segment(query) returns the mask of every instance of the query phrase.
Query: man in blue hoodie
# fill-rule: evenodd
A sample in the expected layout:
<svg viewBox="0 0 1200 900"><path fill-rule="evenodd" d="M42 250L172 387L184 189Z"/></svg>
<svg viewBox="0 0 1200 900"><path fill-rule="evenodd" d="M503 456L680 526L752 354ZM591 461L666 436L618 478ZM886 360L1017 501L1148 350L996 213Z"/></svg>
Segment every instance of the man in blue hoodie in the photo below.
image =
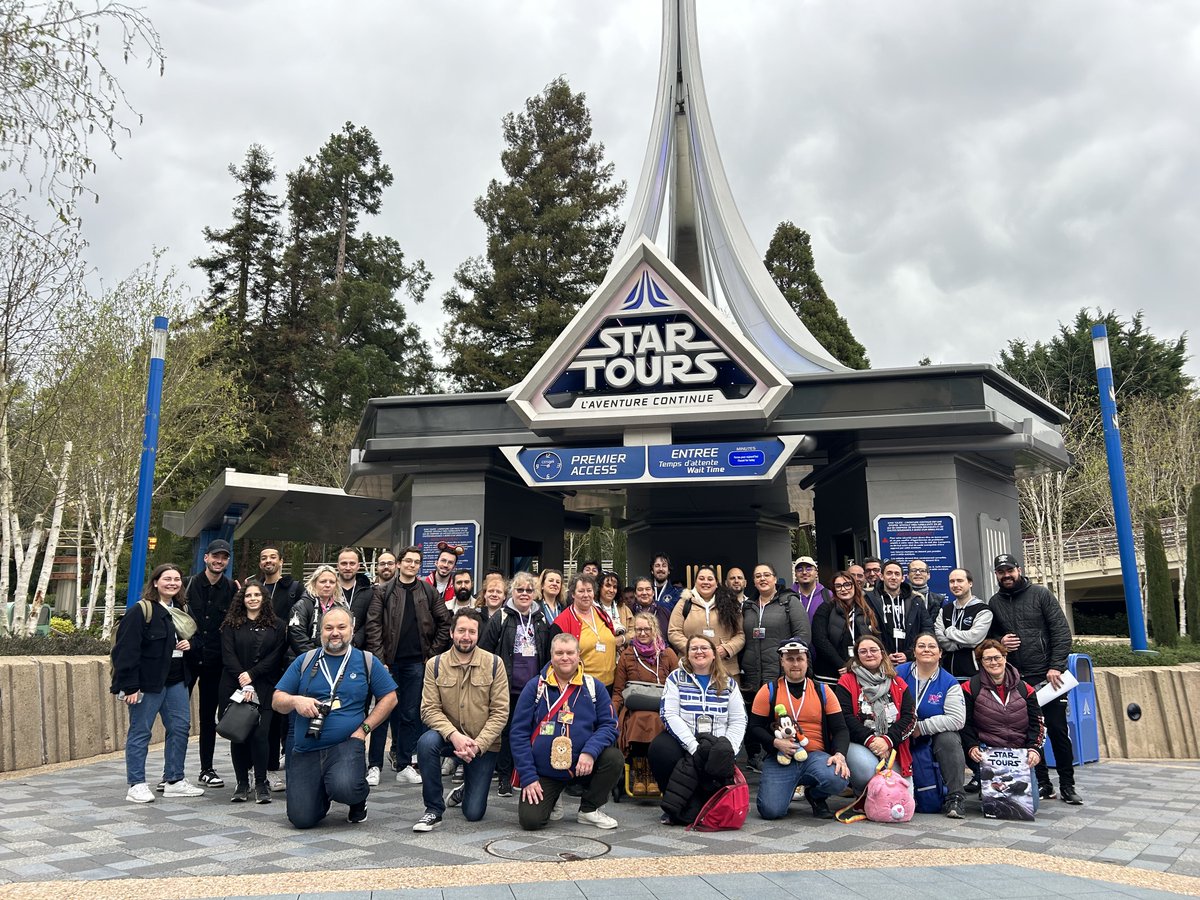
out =
<svg viewBox="0 0 1200 900"><path fill-rule="evenodd" d="M610 697L605 687L581 671L578 639L564 632L552 638L549 665L523 688L513 715L510 733L514 766L520 781L519 822L523 830L536 830L562 818L561 793L574 782L585 788L576 821L603 829L614 829L619 824L601 808L624 773L624 758L616 746L617 730Z"/></svg>

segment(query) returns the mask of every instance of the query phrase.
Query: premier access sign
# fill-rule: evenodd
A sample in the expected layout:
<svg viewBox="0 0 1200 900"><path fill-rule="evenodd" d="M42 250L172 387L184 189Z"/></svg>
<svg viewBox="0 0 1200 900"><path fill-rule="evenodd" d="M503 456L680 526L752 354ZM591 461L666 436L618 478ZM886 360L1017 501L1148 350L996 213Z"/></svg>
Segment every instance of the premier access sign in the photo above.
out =
<svg viewBox="0 0 1200 900"><path fill-rule="evenodd" d="M642 237L616 271L583 306L566 329L511 394L508 401L533 429L570 427L575 424L613 426L693 421L697 418L768 421L791 387L790 381L720 313L650 241Z"/></svg>
<svg viewBox="0 0 1200 900"><path fill-rule="evenodd" d="M747 441L612 447L501 447L502 451L529 486L556 489L567 487L643 484L664 481L718 483L770 481L777 477L805 438L801 434Z"/></svg>

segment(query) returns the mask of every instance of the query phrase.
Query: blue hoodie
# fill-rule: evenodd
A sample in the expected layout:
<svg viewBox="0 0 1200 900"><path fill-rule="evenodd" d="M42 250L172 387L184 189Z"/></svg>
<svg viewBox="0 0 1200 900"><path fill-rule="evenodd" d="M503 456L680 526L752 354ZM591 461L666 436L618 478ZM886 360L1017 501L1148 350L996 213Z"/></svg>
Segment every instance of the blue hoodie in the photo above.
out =
<svg viewBox="0 0 1200 900"><path fill-rule="evenodd" d="M540 727L548 712L559 700L561 693L555 681L547 679L552 667L548 663L538 678L527 683L518 698L512 719L510 738L514 766L523 787L544 777L560 780L573 779L575 766L581 753L587 753L596 760L607 747L616 744L617 728L610 697L605 687L593 679L595 701L589 693L581 666L572 682L573 692L560 711L570 710L573 715L570 725L564 725L557 714L548 724L553 724L553 734L542 734ZM550 749L554 738L569 732L572 743L572 766L570 770L556 770L550 766Z"/></svg>

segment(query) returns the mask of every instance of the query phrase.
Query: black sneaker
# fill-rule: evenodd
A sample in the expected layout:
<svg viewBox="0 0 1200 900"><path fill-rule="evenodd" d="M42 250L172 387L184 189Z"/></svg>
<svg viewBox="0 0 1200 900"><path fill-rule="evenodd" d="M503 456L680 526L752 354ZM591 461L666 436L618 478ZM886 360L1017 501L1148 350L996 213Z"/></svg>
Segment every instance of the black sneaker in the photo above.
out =
<svg viewBox="0 0 1200 900"><path fill-rule="evenodd" d="M969 794L978 794L980 791L980 781L978 776L972 776L965 786L965 792Z"/></svg>
<svg viewBox="0 0 1200 900"><path fill-rule="evenodd" d="M831 820L835 818L834 814L829 808L827 801L824 799L817 800L809 798L810 804L814 818L825 820Z"/></svg>
<svg viewBox="0 0 1200 900"><path fill-rule="evenodd" d="M459 786L450 791L447 795L445 801L447 808L452 808L461 806L465 792L465 786Z"/></svg>
<svg viewBox="0 0 1200 900"><path fill-rule="evenodd" d="M256 786L255 793L255 799L258 804L272 803L271 790L269 784L264 783Z"/></svg>
<svg viewBox="0 0 1200 900"><path fill-rule="evenodd" d="M201 773L198 779L199 782L206 787L215 788L223 788L225 783L222 778L214 770L210 769Z"/></svg>
<svg viewBox="0 0 1200 900"><path fill-rule="evenodd" d="M1082 797L1078 794L1073 785L1071 786L1061 786L1061 799L1066 803L1072 805L1083 805Z"/></svg>
<svg viewBox="0 0 1200 900"><path fill-rule="evenodd" d="M347 821L352 824L358 824L366 821L367 817L367 806L365 801L358 804L350 805L347 817Z"/></svg>
<svg viewBox="0 0 1200 900"><path fill-rule="evenodd" d="M164 780L160 780L157 785L155 790L160 794L164 793L166 784L165 778Z"/></svg>
<svg viewBox="0 0 1200 900"><path fill-rule="evenodd" d="M399 765L397 750L393 748L388 750L388 757L389 763L393 772L399 772Z"/></svg>
<svg viewBox="0 0 1200 900"><path fill-rule="evenodd" d="M245 784L238 784L235 789L233 796L231 798L231 802L238 803L248 802L249 796L249 786Z"/></svg>
<svg viewBox="0 0 1200 900"><path fill-rule="evenodd" d="M499 783L497 789L497 796L502 797L509 797L513 796L514 791L510 780L506 780L502 779Z"/></svg>
<svg viewBox="0 0 1200 900"><path fill-rule="evenodd" d="M947 798L942 808L942 812L947 818L956 819L961 819L965 818L965 798L959 794L950 794Z"/></svg>
<svg viewBox="0 0 1200 900"><path fill-rule="evenodd" d="M1045 800L1055 799L1057 795L1052 783L1047 782L1047 783L1040 784L1038 789L1040 799Z"/></svg>
<svg viewBox="0 0 1200 900"><path fill-rule="evenodd" d="M412 828L413 832L422 833L432 831L442 823L442 816L432 812L426 812L421 818Z"/></svg>

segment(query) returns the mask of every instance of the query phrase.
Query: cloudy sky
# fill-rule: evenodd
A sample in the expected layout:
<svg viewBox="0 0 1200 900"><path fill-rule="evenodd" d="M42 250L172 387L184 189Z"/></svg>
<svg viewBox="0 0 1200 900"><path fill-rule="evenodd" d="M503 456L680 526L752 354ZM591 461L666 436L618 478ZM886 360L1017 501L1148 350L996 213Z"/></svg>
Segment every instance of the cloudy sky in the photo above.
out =
<svg viewBox="0 0 1200 900"><path fill-rule="evenodd" d="M877 367L911 365L926 354L938 363L995 361L1007 337L1044 338L1083 305L1145 315L1158 336L1200 335L1200 9L1193 0L934 1L886 3L837 0L737 3L697 0L705 83L724 164L743 217L761 253L781 219L810 231L823 282ZM414 2L407 0L143 0L168 52L165 76L132 65L119 73L144 122L120 147L121 159L102 158L94 184L102 201L83 210L93 263L107 282L118 279L162 247L198 291L204 282L186 263L205 250L200 229L227 224L235 185L225 171L255 141L271 150L282 177L349 120L372 129L396 178L369 230L395 236L409 255L424 259L436 278L428 300L411 312L432 342L443 320L439 301L458 263L483 250L483 232L471 204L499 171L500 118L561 73L588 97L596 135L632 191L645 147L656 87L662 9L654 0Z"/></svg>

